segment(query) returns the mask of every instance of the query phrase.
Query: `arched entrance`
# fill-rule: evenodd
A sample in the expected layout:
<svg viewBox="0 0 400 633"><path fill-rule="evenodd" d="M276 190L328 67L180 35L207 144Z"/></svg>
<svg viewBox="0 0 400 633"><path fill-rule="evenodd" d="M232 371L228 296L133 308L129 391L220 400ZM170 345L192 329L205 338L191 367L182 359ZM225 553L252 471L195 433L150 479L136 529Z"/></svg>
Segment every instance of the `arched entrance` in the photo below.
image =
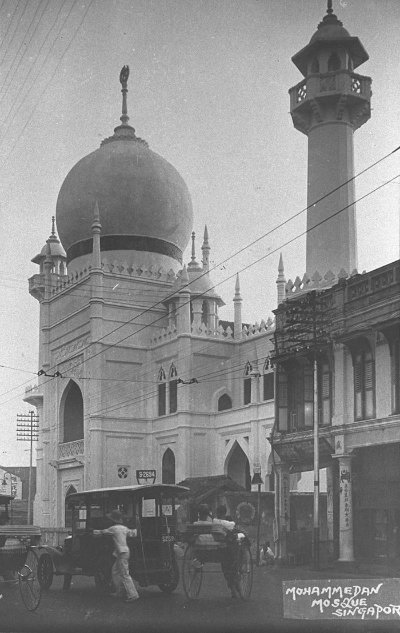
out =
<svg viewBox="0 0 400 633"><path fill-rule="evenodd" d="M65 512L65 527L70 528L72 528L72 509L66 507ZM77 492L76 488L72 485L71 484L67 490L65 497L70 494L75 493Z"/></svg>
<svg viewBox="0 0 400 633"><path fill-rule="evenodd" d="M226 474L237 483L247 490L251 491L251 485L250 468L248 459L242 448L240 446L236 440L226 460Z"/></svg>

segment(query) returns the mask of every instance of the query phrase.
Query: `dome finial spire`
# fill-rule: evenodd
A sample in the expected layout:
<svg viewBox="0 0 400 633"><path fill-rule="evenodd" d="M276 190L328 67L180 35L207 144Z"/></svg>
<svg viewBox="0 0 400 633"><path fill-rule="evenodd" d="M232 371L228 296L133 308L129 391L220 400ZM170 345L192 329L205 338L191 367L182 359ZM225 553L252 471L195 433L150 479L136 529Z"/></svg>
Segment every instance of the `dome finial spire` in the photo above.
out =
<svg viewBox="0 0 400 633"><path fill-rule="evenodd" d="M332 14L333 12L332 4L332 0L327 0L327 12L328 14Z"/></svg>
<svg viewBox="0 0 400 633"><path fill-rule="evenodd" d="M120 119L123 125L127 124L129 120L129 117L127 113L127 94L128 92L127 83L129 76L129 66L125 65L121 70L120 75L120 82L122 86L122 115Z"/></svg>
<svg viewBox="0 0 400 633"><path fill-rule="evenodd" d="M52 216L52 226L51 235L54 236L55 236L55 216Z"/></svg>

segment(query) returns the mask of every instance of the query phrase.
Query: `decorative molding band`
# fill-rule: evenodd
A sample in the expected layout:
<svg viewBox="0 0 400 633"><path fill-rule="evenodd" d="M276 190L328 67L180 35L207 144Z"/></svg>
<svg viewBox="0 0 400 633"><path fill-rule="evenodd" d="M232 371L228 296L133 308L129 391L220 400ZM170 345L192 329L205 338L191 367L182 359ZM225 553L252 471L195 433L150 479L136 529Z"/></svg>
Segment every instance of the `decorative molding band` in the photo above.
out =
<svg viewBox="0 0 400 633"><path fill-rule="evenodd" d="M174 244L158 238L136 235L103 235L100 239L100 247L102 252L117 250L125 250L144 251L166 255L182 263L182 251ZM72 245L67 251L67 265L75 258L92 253L92 238L88 238Z"/></svg>

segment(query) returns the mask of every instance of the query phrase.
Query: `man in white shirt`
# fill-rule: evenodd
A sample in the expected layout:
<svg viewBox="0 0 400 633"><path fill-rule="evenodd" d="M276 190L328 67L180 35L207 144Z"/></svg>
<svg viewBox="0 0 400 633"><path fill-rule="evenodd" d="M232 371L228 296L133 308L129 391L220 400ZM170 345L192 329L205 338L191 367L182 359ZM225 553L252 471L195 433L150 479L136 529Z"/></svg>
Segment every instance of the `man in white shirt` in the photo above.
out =
<svg viewBox="0 0 400 633"><path fill-rule="evenodd" d="M130 551L127 542L127 537L137 537L137 530L128 528L122 524L122 514L117 510L111 511L111 520L115 523L111 527L101 530L93 530L93 535L111 535L114 543L114 550L113 555L116 559L112 568L112 577L117 596L121 593L121 586L124 587L126 594L125 602L132 602L138 599L139 595L134 584L129 572L129 563Z"/></svg>

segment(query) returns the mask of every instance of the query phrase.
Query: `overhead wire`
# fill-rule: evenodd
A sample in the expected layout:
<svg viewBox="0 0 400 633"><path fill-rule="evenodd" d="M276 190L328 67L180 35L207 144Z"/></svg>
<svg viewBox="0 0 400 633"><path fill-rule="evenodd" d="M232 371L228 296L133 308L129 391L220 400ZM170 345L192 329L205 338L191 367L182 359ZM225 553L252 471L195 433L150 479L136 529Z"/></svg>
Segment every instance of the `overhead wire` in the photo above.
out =
<svg viewBox="0 0 400 633"><path fill-rule="evenodd" d="M320 225L334 217L345 210L350 206L352 206L363 199L374 193L397 178L400 174L397 175L386 181L368 192L358 199L332 214L327 218L318 223L310 229L307 229L284 243L272 251L268 251L267 253L242 269L238 272L242 272L264 259L270 256L275 252L316 228ZM69 370L73 369L78 366L88 361L104 352L111 347L114 347L134 335L138 333L147 327L150 327L154 323L150 323L135 332L128 335L116 343L107 346L107 347L88 358L72 366ZM97 343L117 330L133 321L135 318L119 326L96 341L81 350L82 351L95 343ZM238 274L236 272L217 284L213 284L212 289L219 285L220 285ZM0 397L8 393L13 390L23 386L28 383L23 383L23 384L0 395ZM165 317L163 316L154 321L157 322ZM209 289L201 293L201 294L205 294ZM388 156L398 149L398 148L386 156ZM141 313L142 314L148 311L148 309ZM185 304L179 307L184 307ZM290 217L287 221L291 219Z"/></svg>
<svg viewBox="0 0 400 633"><path fill-rule="evenodd" d="M331 215L318 223L313 228L308 229L288 240L283 244L280 245L272 251L270 251L250 264L241 269L239 273L253 266L260 261L268 257L294 241L300 237L310 232L345 210L349 207L362 200L391 182L396 178L400 176L400 174L396 174L396 175L365 194L355 201L332 214ZM106 350L101 350L99 352L69 368L69 371L99 355ZM234 273L218 284L215 284L211 287L216 287L216 286L226 282L230 278L234 277L238 273ZM134 332L118 342L120 343L141 331ZM148 327L152 324L149 324L144 327ZM116 343L111 346L118 345ZM206 294L207 290L203 294ZM109 349L108 345L107 349Z"/></svg>
<svg viewBox="0 0 400 633"><path fill-rule="evenodd" d="M28 54L29 47L44 15L51 1L49 0L45 4L45 0L39 0L37 7L25 35L26 36L30 29L38 13L40 6L43 5L43 10L38 20L36 27L32 31L29 40L25 44L24 38L21 38L21 43L5 77L3 84L0 89L0 106L3 101L7 93L8 88L12 83L12 79L7 83L8 78L12 71L15 62L21 50L24 46L24 50L19 60L17 66L13 73L17 73L25 56Z"/></svg>
<svg viewBox="0 0 400 633"><path fill-rule="evenodd" d="M335 188L314 202L281 223L246 246L242 247L232 255L213 267L214 269L253 245L279 228L280 228L312 206L313 206L370 169L398 151L400 147L400 145L393 150L382 157L341 185ZM371 190L361 197L332 214L327 218L318 223L310 229L306 230L287 241L274 250L267 253L250 264L244 267L238 272L242 272L258 263L267 257L291 243L308 232L315 229L319 226L373 193L374 193L397 178L400 174L388 180ZM145 310L128 321L115 328L96 341L92 342L80 351L85 350L122 328L131 323L137 318L158 305L175 296L176 292L172 294L153 305L152 307ZM164 315L155 320L155 321L132 333L115 343L108 345L106 349L117 346L132 336L139 333L146 327L150 327L160 320L164 319ZM199 296L203 295L211 289L220 285L235 276L237 272L216 284L214 284ZM72 367L74 368L79 365L92 359L105 351L104 349ZM12 389L17 389L25 385L25 383ZM199 276L196 280L208 273L209 271ZM10 392L8 391L0 395L0 397Z"/></svg>
<svg viewBox="0 0 400 633"><path fill-rule="evenodd" d="M81 20L70 41L59 58L51 76L39 94L29 117L4 160L1 164L0 167L4 166L10 157L14 149L34 115L37 109L39 103L44 93L52 81L56 73L61 62L69 50L94 0L90 0ZM43 63L46 63L47 59L55 44L58 37L70 16L77 0L74 0L67 15L66 16L58 33L49 50ZM23 105L24 105L24 99L16 110L13 118L7 127L4 133L5 137L12 124L12 123ZM33 82L34 83L37 79L40 73L41 67ZM8 117L8 114L4 122L5 123ZM12 108L9 113L12 111Z"/></svg>
<svg viewBox="0 0 400 633"><path fill-rule="evenodd" d="M9 21L8 26L5 33L1 43L0 44L0 50L6 42L8 33L10 29L13 22L14 17L18 8L20 4L21 0L17 0L14 11Z"/></svg>

